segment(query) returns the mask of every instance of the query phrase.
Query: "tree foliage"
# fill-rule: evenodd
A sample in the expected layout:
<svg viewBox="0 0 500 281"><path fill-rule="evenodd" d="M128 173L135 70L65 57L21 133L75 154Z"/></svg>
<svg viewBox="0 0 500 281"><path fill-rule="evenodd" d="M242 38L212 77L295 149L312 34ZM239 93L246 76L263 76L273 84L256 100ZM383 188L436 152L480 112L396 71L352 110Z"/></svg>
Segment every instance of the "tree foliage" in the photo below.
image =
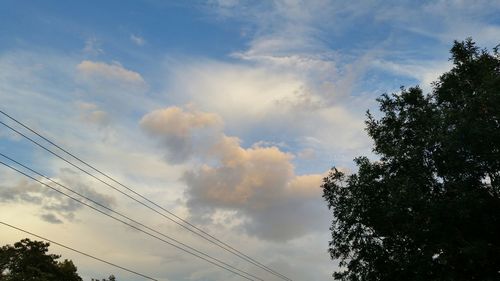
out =
<svg viewBox="0 0 500 281"><path fill-rule="evenodd" d="M62 280L69 281L83 281L77 273L77 269L71 260L57 261L61 256L47 253L50 244L42 241L32 241L29 239L24 239L12 245L7 245L0 248L0 280L5 281L33 280L34 281L58 281Z"/></svg>
<svg viewBox="0 0 500 281"><path fill-rule="evenodd" d="M116 281L116 279L114 275L111 275L107 278L109 279L103 279L99 280L101 279L96 279L92 278L91 281Z"/></svg>
<svg viewBox="0 0 500 281"><path fill-rule="evenodd" d="M354 160L359 170L355 174L347 175L334 168L324 180L323 186L324 196L333 212L332 235L329 251L332 258L340 260L340 269L334 273L334 279L342 280L500 280L500 58L497 47L491 53L478 48L470 38L463 42L455 42L451 50L453 67L450 71L443 74L433 85L432 93L425 95L419 87L403 88L397 94L381 96L378 100L382 117L377 119L368 111L367 116L367 132L374 142L373 151L380 157L376 162L360 156Z"/></svg>

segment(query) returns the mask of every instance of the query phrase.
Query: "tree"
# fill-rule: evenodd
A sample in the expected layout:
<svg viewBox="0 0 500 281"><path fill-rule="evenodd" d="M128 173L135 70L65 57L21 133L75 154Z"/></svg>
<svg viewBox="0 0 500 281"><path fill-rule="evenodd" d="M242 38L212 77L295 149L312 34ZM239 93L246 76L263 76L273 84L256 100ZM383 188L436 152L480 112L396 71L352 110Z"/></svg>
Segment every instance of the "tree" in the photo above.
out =
<svg viewBox="0 0 500 281"><path fill-rule="evenodd" d="M109 279L103 279L101 280L92 278L91 281L116 281L116 279L114 275L111 275L107 278Z"/></svg>
<svg viewBox="0 0 500 281"><path fill-rule="evenodd" d="M71 260L65 260L61 262L57 261L60 257L59 255L47 254L50 243L39 241L32 241L29 239L24 239L12 245L7 245L0 248L0 280L11 281L25 280L50 281L58 281L62 280L69 281L83 281L77 273L77 269Z"/></svg>
<svg viewBox="0 0 500 281"><path fill-rule="evenodd" d="M366 156L354 159L359 171L348 176L334 167L323 182L324 197L333 213L332 234L329 250L332 259L338 259L340 267L332 276L337 280L500 280L500 56L496 47L492 53L479 49L471 39L461 42L456 42L451 50L453 67L450 71L443 74L433 85L432 93L425 95L419 87L402 88L399 94L383 95L378 100L382 117L377 119L367 111L367 132L374 142L373 152L379 156L378 161L370 161Z"/></svg>

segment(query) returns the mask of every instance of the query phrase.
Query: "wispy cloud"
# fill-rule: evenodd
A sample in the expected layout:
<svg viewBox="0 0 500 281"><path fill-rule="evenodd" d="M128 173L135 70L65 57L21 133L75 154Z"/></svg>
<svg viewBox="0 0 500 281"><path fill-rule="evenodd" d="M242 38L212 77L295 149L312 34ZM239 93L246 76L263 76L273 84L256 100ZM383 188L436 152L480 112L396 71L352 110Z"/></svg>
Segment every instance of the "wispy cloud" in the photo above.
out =
<svg viewBox="0 0 500 281"><path fill-rule="evenodd" d="M86 40L85 39L85 44L83 50L84 53L95 56L104 54L104 51L99 40L95 37L91 37Z"/></svg>
<svg viewBox="0 0 500 281"><path fill-rule="evenodd" d="M102 62L97 62L85 60L77 65L77 69L82 78L87 79L91 79L96 80L103 79L116 80L118 81L136 84L144 84L145 82L142 76L138 73L127 69L123 67L120 63L116 62L109 64Z"/></svg>
<svg viewBox="0 0 500 281"><path fill-rule="evenodd" d="M130 40L135 44L139 46L143 46L146 42L144 38L138 35L132 34L130 36Z"/></svg>
<svg viewBox="0 0 500 281"><path fill-rule="evenodd" d="M66 147L185 218L191 218L232 245L301 280L329 280L332 265L326 252L330 219L319 188L322 173L332 165L351 167L353 156L370 155L371 143L363 130L365 109L376 107L373 99L383 92L396 90L402 85L417 83L424 87L448 67L447 55L452 40L473 36L481 46L491 47L497 44L499 29L497 17L500 7L495 1L440 0L431 2L397 1L272 0L268 1L226 0L210 0L202 3L167 3L150 1L138 8L131 22L130 14L110 13L70 18L51 12L50 20L39 10L30 18L44 22L34 27L7 30L6 37L16 38L17 45L2 44L0 52L0 102L3 107ZM44 230L56 240L69 233L77 234L81 245L105 245L100 254L113 260L140 265L166 280L233 280L204 264L146 240L137 245L135 233L124 232L123 228L54 196L43 193L17 175L6 175L0 170L3 187L0 191L1 215ZM59 181L78 187L81 192L97 198L109 196L101 184L61 169L65 165L0 129L1 147L19 149L15 152ZM182 240L204 248L203 243L117 196L115 206L160 227ZM79 269L87 274L86 267L103 273L108 270L79 260ZM47 36L36 36L24 30L44 31ZM59 28L46 28L55 22L67 24ZM51 225L63 222L65 231ZM81 34L99 34L88 37L82 42ZM84 15L80 9L67 14ZM129 30L148 30L147 35ZM163 44L150 44L149 37ZM41 10L53 8L46 4Z"/></svg>
<svg viewBox="0 0 500 281"><path fill-rule="evenodd" d="M103 128L109 125L110 121L110 115L105 111L99 109L98 105L91 103L79 101L76 104L80 112L80 117L82 121L97 125L98 127Z"/></svg>

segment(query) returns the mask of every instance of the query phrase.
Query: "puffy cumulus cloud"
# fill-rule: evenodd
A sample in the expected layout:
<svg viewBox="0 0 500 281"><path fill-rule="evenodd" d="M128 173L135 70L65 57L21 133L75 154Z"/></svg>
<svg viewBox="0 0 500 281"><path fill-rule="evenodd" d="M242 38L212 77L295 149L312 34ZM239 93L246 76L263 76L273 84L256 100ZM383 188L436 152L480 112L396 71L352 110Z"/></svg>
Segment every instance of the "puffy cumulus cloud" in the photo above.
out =
<svg viewBox="0 0 500 281"><path fill-rule="evenodd" d="M177 155L181 150L184 157L193 152L192 146L198 147L196 155L201 160L207 160L201 167L186 171L183 178L187 186L187 203L191 216L201 221L220 220L221 211L228 216L240 221L240 226L247 234L274 241L286 241L323 228L328 214L322 203L320 186L323 174L297 175L292 160L294 156L274 146L266 146L254 145L248 148L242 147L238 138L225 135L221 129L213 130L211 134L204 134L202 138L197 138L199 131L211 127L221 127L221 120L216 114L185 110L178 107L170 107L162 110L153 111L142 118L141 125L149 134L164 143L169 155ZM181 160L176 157L174 161Z"/></svg>
<svg viewBox="0 0 500 281"><path fill-rule="evenodd" d="M209 218L218 210L223 209L237 211L235 215L243 217L242 226L246 233L265 239L276 241L284 241L323 229L325 213L322 207L320 186L322 179L322 174L296 176L291 160L292 156L274 147L257 147L245 149L230 141L223 144L220 164L213 166L204 165L201 169L186 172L184 179L187 184L188 207L194 216Z"/></svg>
<svg viewBox="0 0 500 281"><path fill-rule="evenodd" d="M340 104L350 110L350 105L346 105L344 95L340 93L349 88L349 83L339 83L334 85L326 83L317 86L325 89L324 95L318 95L313 86L299 75L299 71L292 71L284 66L275 66L236 64L206 60L190 61L186 60L181 64L174 61L169 65L172 69L168 85L168 91L173 101L178 104L190 103L204 111L215 112L224 119L227 130L244 139L256 142L264 139L278 143L284 141L295 141L302 136L315 136L329 126L329 119L324 119L322 115L324 111L334 110L327 100ZM353 114L344 115L341 119L348 119L345 124L351 123L353 117L363 125L364 106L360 118ZM348 132L354 130L350 126L341 124L330 130L337 132ZM328 96L327 91L335 91L338 89L339 96ZM357 103L356 108L361 106Z"/></svg>
<svg viewBox="0 0 500 281"><path fill-rule="evenodd" d="M305 135L318 137L322 128L330 128L327 119L320 120L322 112L336 110L332 107L344 107L347 111L354 110L363 105L357 104L351 108L352 95L360 86L366 72L371 66L372 59L377 56L372 50L349 50L348 55L332 48L324 36L324 30L333 25L334 19L330 19L330 13L337 14L335 10L341 6L326 0L300 1L274 0L261 3L250 3L237 1L210 1L215 11L228 18L244 18L254 29L246 47L230 54L232 60L223 62L204 59L184 59L180 62L169 60L167 66L170 72L167 90L174 103L192 103L204 110L218 113L225 119L227 129L245 140L256 141L267 135L278 143L284 139L295 141L301 136ZM351 132L358 129L340 125L330 130L337 132ZM361 117L355 114L350 114L343 117L349 122L364 118L362 112ZM280 130L280 136L274 133ZM326 143L331 140L322 140Z"/></svg>
<svg viewBox="0 0 500 281"><path fill-rule="evenodd" d="M317 68L331 69L327 64L323 67L319 61L310 62L306 60L302 63L299 58L294 58L287 62L285 57L280 63L272 63L256 58L243 63L231 63L200 59L195 61L183 60L182 64L173 60L169 65L171 70L168 83L168 91L173 102L179 104L191 103L202 110L219 114L224 119L226 131L252 143L263 140L279 143L285 141L292 145L287 150L312 148L307 144L296 146L304 136L318 139L321 144L317 149L317 160L323 161L321 166L328 167L332 164L332 154L340 149L346 155L345 148L356 149L366 144L366 137L363 131L365 110L372 105L365 102L374 98L369 93L355 97L348 95L362 70L361 65L368 63L368 59L362 59L359 64L343 71L341 78L332 81L314 83L305 76ZM297 68L286 66L299 60ZM295 161L299 170L305 162ZM298 69L309 67L311 71L300 72ZM357 154L349 154L349 163ZM319 166L311 162L311 172L314 165Z"/></svg>
<svg viewBox="0 0 500 281"><path fill-rule="evenodd" d="M141 85L145 84L143 77L138 73L127 69L117 62L113 62L112 64L107 64L107 63L85 60L77 65L77 69L80 76L82 78L85 80L102 80L100 79L112 80L134 84Z"/></svg>
<svg viewBox="0 0 500 281"><path fill-rule="evenodd" d="M185 176L185 180L192 189L190 204L194 207L202 205L210 205L214 203L219 206L233 208L252 201L251 208L257 209L265 207L266 202L259 200L261 196L271 200L275 199L281 195L280 188L284 188L293 173L293 167L290 162L291 156L275 147L260 148L260 147L245 149L241 148L237 142L230 140L218 145L219 155L221 161L220 165L215 167L205 166L195 172L188 172Z"/></svg>
<svg viewBox="0 0 500 281"><path fill-rule="evenodd" d="M43 185L27 180L21 180L14 183L11 182L0 188L0 202L9 203L27 203L40 206L40 218L47 222L57 224L63 223L63 219L70 220L74 220L76 212L81 209L83 205ZM86 183L84 183L85 180L69 169L61 169L57 177L52 179L99 203L105 206L110 207L114 205L115 201L114 197L100 193L92 188ZM78 197L65 190L48 180L40 178L41 181L65 193Z"/></svg>
<svg viewBox="0 0 500 281"><path fill-rule="evenodd" d="M151 136L159 138L162 144L167 148L167 152L166 156L168 160L178 164L186 160L194 153L193 137L203 129L208 129L205 133L209 133L210 129L217 127L221 125L221 121L220 117L214 114L197 111L191 108L185 110L176 106L153 111L144 116L140 122L141 127Z"/></svg>

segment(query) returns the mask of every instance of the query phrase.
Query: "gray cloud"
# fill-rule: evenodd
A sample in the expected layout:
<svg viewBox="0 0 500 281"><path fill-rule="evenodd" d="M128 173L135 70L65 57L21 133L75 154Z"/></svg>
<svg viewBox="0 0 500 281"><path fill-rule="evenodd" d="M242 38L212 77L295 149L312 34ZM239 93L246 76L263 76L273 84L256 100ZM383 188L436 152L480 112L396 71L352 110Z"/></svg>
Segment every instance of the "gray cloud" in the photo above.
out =
<svg viewBox="0 0 500 281"><path fill-rule="evenodd" d="M216 114L186 110L176 107L170 107L147 114L141 121L141 125L149 134L162 141L170 157L183 155L173 161L186 160L190 154L174 154L186 152L180 149L186 147L196 147L198 159L206 162L203 166L186 171L183 178L188 187L186 191L187 205L192 217L200 222L211 223L218 210L232 210L228 216L236 217L241 220L240 228L250 235L273 241L286 241L323 228L324 218L328 216L328 212L322 203L320 186L322 178L322 174L296 175L292 163L293 155L282 151L277 146L261 146L262 141L248 148L242 147L238 138L226 136L221 129L213 130L199 138L199 131L221 126L220 118Z"/></svg>
<svg viewBox="0 0 500 281"><path fill-rule="evenodd" d="M0 190L0 202L26 202L36 204L41 204L43 198L43 194L39 191L39 187L35 184L29 182L25 180L21 180L17 185L11 186L2 186Z"/></svg>
<svg viewBox="0 0 500 281"><path fill-rule="evenodd" d="M51 223L64 223L60 218L61 216L67 220L73 220L77 211L83 208L83 205L43 185L25 180L20 180L17 184L6 186L2 186L0 190L0 202L27 203L40 206L40 218ZM94 189L88 186L89 182L87 182L76 173L68 169L61 169L58 176L54 180L99 203L108 207L112 207L115 203L115 198L98 192ZM39 180L74 197L78 197L50 182L44 179Z"/></svg>
<svg viewBox="0 0 500 281"><path fill-rule="evenodd" d="M58 218L55 214L51 213L46 213L48 214L43 214L39 216L45 221L54 224L61 224L64 222Z"/></svg>
<svg viewBox="0 0 500 281"><path fill-rule="evenodd" d="M78 173L66 168L62 168L60 174L61 181L67 186L75 190L79 193L105 206L110 208L114 206L116 202L115 198L109 195L104 194L99 192L95 189L89 186L94 183L89 180L82 178Z"/></svg>
<svg viewBox="0 0 500 281"><path fill-rule="evenodd" d="M235 215L243 218L241 227L247 234L268 240L277 241L284 241L300 237L306 234L320 230L324 230L329 218L328 213L321 199L320 187L322 175L314 175L298 176L293 173L293 168L284 153L279 151L275 148L258 148L243 152L246 154L262 154L258 156L251 155L240 163L233 165L227 162L215 167L207 167L194 171L190 171L185 174L184 179L188 186L186 194L188 198L188 206L191 212L192 216L206 219L211 223L211 218L218 209L237 210ZM230 159L234 161L238 159Z"/></svg>

